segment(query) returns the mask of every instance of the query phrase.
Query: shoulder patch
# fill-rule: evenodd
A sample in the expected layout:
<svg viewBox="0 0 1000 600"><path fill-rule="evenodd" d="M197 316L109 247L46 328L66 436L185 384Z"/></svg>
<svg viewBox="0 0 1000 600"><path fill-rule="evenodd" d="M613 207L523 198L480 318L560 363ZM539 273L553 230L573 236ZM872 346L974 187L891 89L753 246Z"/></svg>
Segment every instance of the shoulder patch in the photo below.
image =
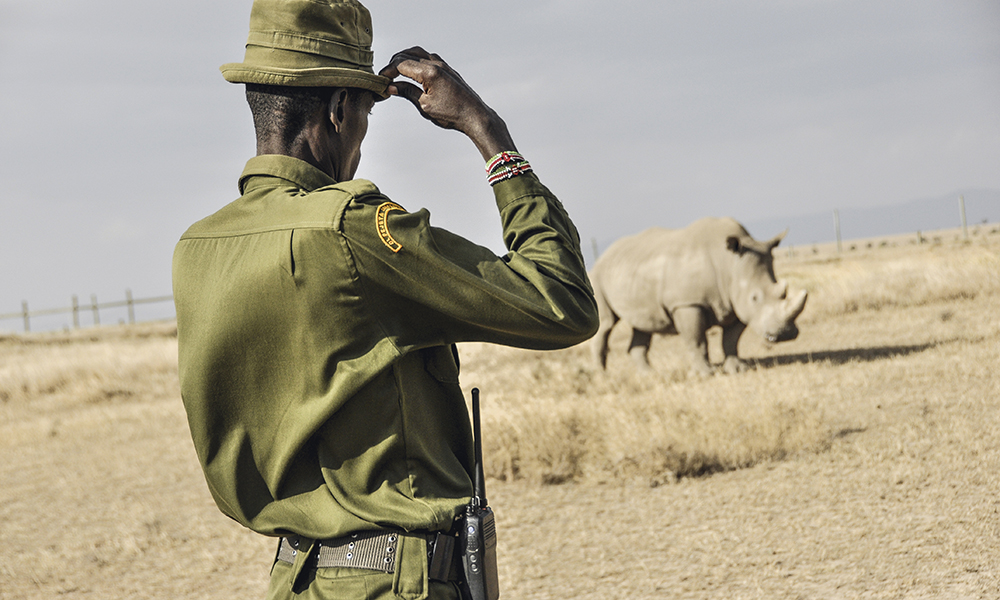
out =
<svg viewBox="0 0 1000 600"><path fill-rule="evenodd" d="M406 212L401 206L393 202L384 202L378 208L376 214L376 229L379 237L382 241L392 252L397 253L403 248L392 236L388 229L387 222L387 216L390 211L395 210Z"/></svg>

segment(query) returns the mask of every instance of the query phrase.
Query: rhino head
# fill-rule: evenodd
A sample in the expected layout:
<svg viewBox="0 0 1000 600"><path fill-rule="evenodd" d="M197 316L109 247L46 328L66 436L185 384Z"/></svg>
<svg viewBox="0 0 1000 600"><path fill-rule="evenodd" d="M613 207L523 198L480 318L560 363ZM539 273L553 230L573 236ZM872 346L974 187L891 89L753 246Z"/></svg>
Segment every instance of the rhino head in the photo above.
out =
<svg viewBox="0 0 1000 600"><path fill-rule="evenodd" d="M788 282L776 280L773 269L773 250L786 235L787 230L774 238L763 242L755 240L748 235L728 236L726 242L728 251L736 255L731 277L730 298L737 318L771 343L795 339L799 333L794 321L804 309L807 293L804 289L793 295L788 296Z"/></svg>

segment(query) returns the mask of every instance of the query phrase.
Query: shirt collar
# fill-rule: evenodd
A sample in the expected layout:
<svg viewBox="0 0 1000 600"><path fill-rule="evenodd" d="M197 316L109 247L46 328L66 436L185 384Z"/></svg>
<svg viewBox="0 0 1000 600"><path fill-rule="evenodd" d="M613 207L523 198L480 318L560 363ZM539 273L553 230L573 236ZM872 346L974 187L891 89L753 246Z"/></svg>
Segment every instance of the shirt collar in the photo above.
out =
<svg viewBox="0 0 1000 600"><path fill-rule="evenodd" d="M283 155L262 155L251 158L246 164L239 181L240 194L245 194L251 179L255 177L266 177L279 178L290 182L301 190L310 191L323 187L336 184L336 180L312 165L299 159Z"/></svg>

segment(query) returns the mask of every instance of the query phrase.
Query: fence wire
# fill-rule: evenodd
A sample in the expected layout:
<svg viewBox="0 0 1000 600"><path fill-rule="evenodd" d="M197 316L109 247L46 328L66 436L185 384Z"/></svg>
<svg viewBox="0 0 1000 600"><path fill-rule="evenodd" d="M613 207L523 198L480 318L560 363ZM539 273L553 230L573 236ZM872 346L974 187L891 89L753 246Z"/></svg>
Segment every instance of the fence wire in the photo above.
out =
<svg viewBox="0 0 1000 600"><path fill-rule="evenodd" d="M173 296L163 296L144 298L134 298L131 290L125 289L125 300L112 301L99 303L95 295L91 295L90 304L81 304L76 294L71 297L71 306L65 307L30 310L27 301L22 301L22 310L19 312L0 314L0 321L19 319L23 321L23 328L25 332L31 332L31 318L63 314L71 314L73 318L73 328L77 329L81 327L80 313L85 312L91 313L93 323L96 327L101 324L100 314L102 310L121 308L126 308L128 323L133 325L136 321L135 306L143 304L151 304L169 302L173 301Z"/></svg>

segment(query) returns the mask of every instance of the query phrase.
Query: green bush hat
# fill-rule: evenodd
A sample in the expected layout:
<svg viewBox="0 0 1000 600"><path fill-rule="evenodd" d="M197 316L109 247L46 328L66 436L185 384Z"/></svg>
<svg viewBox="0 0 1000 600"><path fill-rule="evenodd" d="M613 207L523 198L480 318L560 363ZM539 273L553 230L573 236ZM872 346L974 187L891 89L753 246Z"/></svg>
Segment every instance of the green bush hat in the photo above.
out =
<svg viewBox="0 0 1000 600"><path fill-rule="evenodd" d="M219 68L228 82L307 87L351 87L369 90L384 98L388 95L386 89L391 81L374 73L373 66L371 15L358 0L255 0L251 9L250 26L244 62L226 64Z"/></svg>

